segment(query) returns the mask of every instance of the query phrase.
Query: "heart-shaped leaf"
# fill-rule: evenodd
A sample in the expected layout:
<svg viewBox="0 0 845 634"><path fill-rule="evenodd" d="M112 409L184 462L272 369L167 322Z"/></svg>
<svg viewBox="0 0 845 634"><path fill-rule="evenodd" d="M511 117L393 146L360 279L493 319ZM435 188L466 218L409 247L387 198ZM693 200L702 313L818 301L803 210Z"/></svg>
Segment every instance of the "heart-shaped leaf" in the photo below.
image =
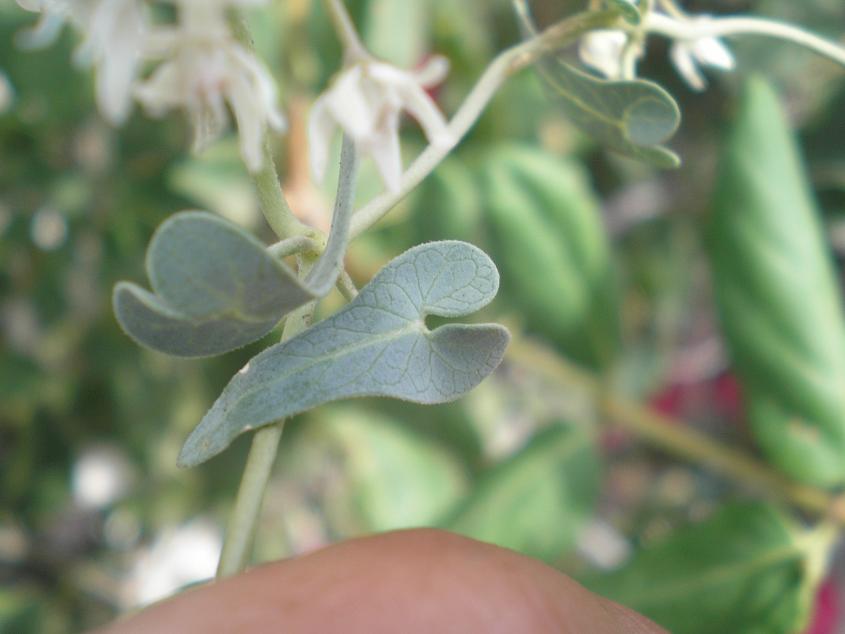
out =
<svg viewBox="0 0 845 634"><path fill-rule="evenodd" d="M220 354L243 346L264 336L290 311L328 293L337 280L348 240L355 166L354 152L350 143L344 141L338 195L331 232L325 250L304 281L300 281L290 268L267 253L264 245L245 231L217 216L201 211L182 212L171 217L158 228L148 248L146 266L154 294L130 282L117 283L113 296L114 310L119 323L129 336L142 345L174 356L199 357Z"/></svg>
<svg viewBox="0 0 845 634"><path fill-rule="evenodd" d="M425 316L459 317L477 311L494 299L500 278L494 264L486 254L470 244L454 241L426 243L404 253L385 266L351 303L329 318L289 341L272 346L254 358L234 377L183 446L179 459L180 466L196 466L225 449L239 434L337 399L361 396L386 396L424 404L447 402L460 397L491 373L500 363L510 336L504 327L493 324L448 324L431 331L425 325Z"/></svg>
<svg viewBox="0 0 845 634"><path fill-rule="evenodd" d="M675 153L660 145L674 134L680 123L680 110L671 95L655 83L644 80L611 81L597 78L566 63L554 55L545 55L537 62L538 70L557 98L564 113L573 123L606 147L622 154L665 168L673 168L680 165L680 159ZM518 2L517 8L522 28L526 36L534 37L537 33L524 2Z"/></svg>

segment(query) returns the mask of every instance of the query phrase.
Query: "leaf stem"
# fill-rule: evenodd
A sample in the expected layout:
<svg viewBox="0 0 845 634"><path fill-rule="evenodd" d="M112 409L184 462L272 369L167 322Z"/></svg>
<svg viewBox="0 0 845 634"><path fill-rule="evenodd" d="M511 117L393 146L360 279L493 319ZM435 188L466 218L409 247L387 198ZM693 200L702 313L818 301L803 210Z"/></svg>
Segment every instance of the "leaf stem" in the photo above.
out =
<svg viewBox="0 0 845 634"><path fill-rule="evenodd" d="M596 28L605 28L618 21L618 15L613 10L581 13L553 25L537 36L501 52L488 66L448 124L447 135L448 141L429 145L419 156L403 175L398 190L380 194L356 211L352 221L351 236L358 236L381 219L445 159L472 127L493 97L507 79L535 61L544 53L561 47L577 38L583 33Z"/></svg>
<svg viewBox="0 0 845 634"><path fill-rule="evenodd" d="M796 26L768 19L745 16L714 18L701 16L686 20L674 18L663 14L653 12L647 15L642 26L647 32L656 33L673 39L692 40L704 37L715 37L737 35L757 35L773 37L800 45L845 66L845 48L835 43Z"/></svg>
<svg viewBox="0 0 845 634"><path fill-rule="evenodd" d="M281 420L273 424L261 427L254 434L234 506L230 516L216 575L218 579L240 573L247 565L266 489L275 460L285 421ZM288 340L307 328L310 314L313 309L309 303L290 313L286 321L281 341Z"/></svg>
<svg viewBox="0 0 845 634"><path fill-rule="evenodd" d="M541 346L523 339L515 339L509 346L508 357L519 364L538 372L547 379L570 388L574 387L590 394L601 403L602 410L615 423L655 446L675 456L708 467L716 472L750 487L774 493L807 511L829 518L841 526L845 526L845 498L832 495L824 490L794 482L743 452L724 445L690 428L683 423L619 396L608 393L604 384L589 372L579 368Z"/></svg>
<svg viewBox="0 0 845 634"><path fill-rule="evenodd" d="M336 32L344 47L344 52L347 62L353 62L360 59L366 59L371 57L364 46L342 0L325 0L325 4L330 14Z"/></svg>

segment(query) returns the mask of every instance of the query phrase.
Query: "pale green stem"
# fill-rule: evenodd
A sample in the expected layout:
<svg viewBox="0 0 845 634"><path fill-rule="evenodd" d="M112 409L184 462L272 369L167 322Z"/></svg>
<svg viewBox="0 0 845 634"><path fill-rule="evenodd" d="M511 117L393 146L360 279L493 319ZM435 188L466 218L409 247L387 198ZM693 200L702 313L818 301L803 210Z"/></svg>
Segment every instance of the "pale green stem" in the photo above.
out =
<svg viewBox="0 0 845 634"><path fill-rule="evenodd" d="M845 497L833 495L824 490L798 483L776 472L743 452L722 444L680 422L606 391L605 386L597 377L569 363L564 359L540 346L524 340L515 339L508 347L508 358L569 389L575 388L589 393L600 402L602 412L616 424L630 431L643 440L673 455L707 467L720 474L743 484L768 493L773 493L804 509L830 519L840 526L845 526Z"/></svg>
<svg viewBox="0 0 845 634"><path fill-rule="evenodd" d="M704 37L713 37L749 35L766 36L792 42L809 49L838 63L845 66L845 48L833 42L793 25L761 18L743 16L718 18L699 16L694 19L684 20L653 12L647 16L642 26L647 32L659 34L670 38L682 40L693 40Z"/></svg>
<svg viewBox="0 0 845 634"><path fill-rule="evenodd" d="M320 253L320 245L312 239L305 236L295 236L280 241L270 246L267 250L273 257L278 258L286 257L300 253Z"/></svg>
<svg viewBox="0 0 845 634"><path fill-rule="evenodd" d="M361 59L366 59L371 57L364 46L358 34L342 0L325 0L325 4L334 24L335 30L344 47L344 52L348 63Z"/></svg>
<svg viewBox="0 0 845 634"><path fill-rule="evenodd" d="M284 425L284 419L272 424L261 427L254 434L234 506L227 526L224 543L217 570L217 578L227 577L242 571L248 564L255 532L265 493L277 452ZM292 338L307 328L310 315L313 309L311 305L306 305L292 312L287 318L283 332L282 341Z"/></svg>
<svg viewBox="0 0 845 634"><path fill-rule="evenodd" d="M589 30L606 27L617 21L617 13L610 11L580 14L554 25L536 37L500 53L489 65L449 123L447 137L448 141L429 145L419 156L403 175L397 190L383 193L370 201L355 213L352 220L352 236L358 236L382 218L442 162L472 127L495 94L508 78L535 61L546 52L563 46Z"/></svg>
<svg viewBox="0 0 845 634"><path fill-rule="evenodd" d="M353 281L347 272L343 270L340 275L338 280L337 287L343 296L348 301L352 301L358 294L358 290Z"/></svg>

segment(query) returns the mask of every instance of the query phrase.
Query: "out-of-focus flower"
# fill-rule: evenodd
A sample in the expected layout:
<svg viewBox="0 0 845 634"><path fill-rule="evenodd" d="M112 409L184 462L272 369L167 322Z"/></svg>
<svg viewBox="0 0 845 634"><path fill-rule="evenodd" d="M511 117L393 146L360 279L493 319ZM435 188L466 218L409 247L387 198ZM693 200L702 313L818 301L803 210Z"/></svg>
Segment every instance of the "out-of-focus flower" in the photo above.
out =
<svg viewBox="0 0 845 634"><path fill-rule="evenodd" d="M4 113L10 109L14 101L15 95L13 86L4 72L0 69L0 114Z"/></svg>
<svg viewBox="0 0 845 634"><path fill-rule="evenodd" d="M20 34L19 41L23 47L34 48L46 46L53 41L64 23L68 21L83 33L84 39L74 56L76 63L83 66L92 65L96 70L96 92L98 106L105 117L113 124L120 124L124 122L131 108L132 92L148 29L145 6L141 0L18 0L18 4L25 9L42 13L37 26Z"/></svg>
<svg viewBox="0 0 845 634"><path fill-rule="evenodd" d="M445 118L425 89L440 83L448 71L448 61L442 57L432 57L423 68L415 72L404 71L389 64L369 58L360 60L341 71L329 89L315 101L310 117L308 134L312 170L317 181L324 178L335 128L340 127L354 142L359 151L372 157L388 190L395 191L399 188L402 171L399 134L400 113L405 109L419 122L430 143L448 145L451 141Z"/></svg>
<svg viewBox="0 0 845 634"><path fill-rule="evenodd" d="M280 132L285 129L285 119L278 109L276 88L271 75L256 57L232 39L225 16L226 7L235 4L256 4L258 0L178 0L180 21L178 28L159 31L156 35L154 47L166 57L150 77L135 88L135 95L151 115L160 116L172 109L184 107L193 126L194 150L199 151L221 135L228 123L227 104L235 117L239 133L241 154L250 171L257 171L262 166L262 145L267 126Z"/></svg>
<svg viewBox="0 0 845 634"><path fill-rule="evenodd" d="M622 74L622 55L628 36L620 30L602 30L591 31L581 38L578 50L579 57L583 63L610 79L619 79Z"/></svg>
<svg viewBox="0 0 845 634"><path fill-rule="evenodd" d="M675 68L693 90L701 91L706 88L706 81L698 66L708 66L727 71L732 70L735 66L735 60L732 54L725 44L715 37L702 37L689 40L678 40L671 47L670 56Z"/></svg>

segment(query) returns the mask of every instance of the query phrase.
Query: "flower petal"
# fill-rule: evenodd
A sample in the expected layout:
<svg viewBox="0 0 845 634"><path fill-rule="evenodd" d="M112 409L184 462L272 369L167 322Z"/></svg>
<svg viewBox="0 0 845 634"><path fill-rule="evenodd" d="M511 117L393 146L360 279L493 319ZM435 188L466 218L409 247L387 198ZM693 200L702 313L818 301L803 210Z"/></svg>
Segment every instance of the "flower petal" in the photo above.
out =
<svg viewBox="0 0 845 634"><path fill-rule="evenodd" d="M398 112L391 117L396 119L388 121L382 130L368 141L367 148L362 148L371 156L388 191L397 192L400 187L402 172L402 166L400 142L398 127Z"/></svg>
<svg viewBox="0 0 845 634"><path fill-rule="evenodd" d="M670 49L670 58L677 71L691 88L696 91L703 91L706 87L706 80L698 68L690 43L681 41L677 41Z"/></svg>

